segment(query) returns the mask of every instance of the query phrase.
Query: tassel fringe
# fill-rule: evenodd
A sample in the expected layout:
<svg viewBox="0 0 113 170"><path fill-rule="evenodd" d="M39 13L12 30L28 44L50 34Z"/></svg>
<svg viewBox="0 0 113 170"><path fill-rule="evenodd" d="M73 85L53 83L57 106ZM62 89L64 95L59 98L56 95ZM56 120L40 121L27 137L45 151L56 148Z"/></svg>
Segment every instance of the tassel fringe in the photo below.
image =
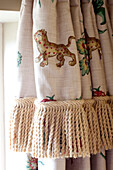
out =
<svg viewBox="0 0 113 170"><path fill-rule="evenodd" d="M90 100L77 100L59 101L55 101L43 103L38 103L36 98L25 98L16 100L11 113L10 114L10 128L9 132L10 136L10 149L17 152L23 152L32 153L33 156L37 158L66 158L71 157L75 158L80 157L90 156L90 154L95 154L100 152L102 148L106 150L113 148L113 97L96 97Z"/></svg>

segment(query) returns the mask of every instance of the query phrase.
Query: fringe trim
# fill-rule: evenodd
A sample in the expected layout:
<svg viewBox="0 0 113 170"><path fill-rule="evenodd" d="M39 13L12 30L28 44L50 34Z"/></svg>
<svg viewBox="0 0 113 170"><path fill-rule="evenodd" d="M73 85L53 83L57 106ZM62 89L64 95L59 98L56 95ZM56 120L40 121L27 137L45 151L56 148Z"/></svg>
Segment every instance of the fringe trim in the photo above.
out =
<svg viewBox="0 0 113 170"><path fill-rule="evenodd" d="M106 150L113 148L113 96L109 97L108 96L104 97L96 97L90 100L77 100L59 101L55 101L43 103L38 103L36 98L25 98L16 100L10 115L10 128L9 132L10 136L10 149L17 152L23 152L32 153L33 156L37 158L52 158L75 157L73 158L81 157L90 156L90 154L94 154L99 153L102 148Z"/></svg>

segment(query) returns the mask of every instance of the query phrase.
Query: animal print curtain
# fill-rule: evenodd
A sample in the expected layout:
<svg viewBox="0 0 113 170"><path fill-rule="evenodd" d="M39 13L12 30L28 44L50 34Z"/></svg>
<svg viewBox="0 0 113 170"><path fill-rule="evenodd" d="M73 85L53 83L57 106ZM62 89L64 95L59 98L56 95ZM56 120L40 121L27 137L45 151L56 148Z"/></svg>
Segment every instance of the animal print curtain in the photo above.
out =
<svg viewBox="0 0 113 170"><path fill-rule="evenodd" d="M91 104L92 99L105 100L106 102L108 96L113 102L113 27L113 0L37 0L23 0L21 5L19 26L18 31L18 46L17 69L17 92L16 96L18 99L30 97L37 98L38 102L42 103L46 102L50 104L54 101L77 100L75 101L88 100ZM30 153L27 154L26 169L53 170L113 170L113 131L112 127L110 131L112 135L109 142L107 135L103 134L103 138L105 138L110 147L101 147L101 149L96 155L93 151L89 156L83 157L83 156L75 158L71 157L64 157L55 159L42 157L38 159ZM99 122L101 128L102 123L106 121L108 116L107 116ZM111 112L113 116L113 104L110 105ZM107 130L109 127L109 122L104 124ZM105 129L100 129L100 131L95 138ZM113 117L112 120L111 127L113 124ZM89 125L90 131L92 126ZM106 112L105 108L102 112ZM92 121L93 117L91 117Z"/></svg>

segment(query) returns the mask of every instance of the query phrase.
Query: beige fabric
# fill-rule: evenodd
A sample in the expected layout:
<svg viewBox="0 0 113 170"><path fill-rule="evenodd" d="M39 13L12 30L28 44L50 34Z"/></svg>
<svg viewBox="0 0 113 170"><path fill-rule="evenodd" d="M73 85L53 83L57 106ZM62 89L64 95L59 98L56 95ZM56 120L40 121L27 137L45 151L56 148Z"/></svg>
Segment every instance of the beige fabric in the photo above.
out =
<svg viewBox="0 0 113 170"><path fill-rule="evenodd" d="M40 157L41 153L43 156L42 137L42 131L38 130L44 126L39 120L43 122L45 114L51 115L49 118L45 116L46 122L46 143L48 142L48 122L52 120L56 120L51 123L51 131L52 139L49 144L53 144L53 151L55 148L55 158L59 157L59 140L55 144L55 140L60 134L60 125L63 129L67 125L67 131L64 130L67 136L67 157L89 156L98 152L103 152L100 154L94 155L89 158L79 158L66 161L66 169L78 170L112 170L112 157L113 151L111 150L106 151L106 155L104 150L100 151L103 145L103 149L111 149L113 144L112 125L113 117L113 40L112 36L113 32L113 4L112 0L103 0L104 4L101 5L105 10L106 23L102 24L103 19L100 15L96 14L91 0L82 0L82 5L80 5L80 1L76 0L54 0L54 2L51 0L23 0L20 14L21 14L18 33L18 48L19 54L23 57L17 69L17 94L15 94L17 98L22 97L33 96L27 101L25 98L25 103L21 104L17 103L11 115L11 127L10 131L11 147L16 151L32 152L35 157ZM72 40L69 50L75 54L77 62L75 66L69 66L68 62L70 61L68 57L64 57L65 59L64 65L60 68L56 67L58 60L54 57L49 58L47 66L41 68L40 63L36 63L35 60L40 54L38 50L37 45L34 39L34 34L41 29L45 29L47 32L48 40L56 44L68 44L68 36L75 36L76 38ZM85 99L84 104L77 104L77 107L80 112L77 120L80 128L77 132L78 137L84 135L86 136L82 138L82 143L86 139L87 146L81 149L80 144L80 140L78 139L79 153L80 154L72 153L72 143L74 142L74 146L76 149L76 143L74 140L74 136L72 136L77 129L77 124L71 122L76 113L71 113L63 111L65 118L67 115L66 124L61 114L58 118L58 113L50 114L51 109L44 113L42 117L35 112L35 110L39 105L34 106L34 97L38 97L37 102L39 102L47 96L51 96L55 94L55 99L62 101L61 103L68 99ZM92 38L95 42L96 38L100 44L100 49L94 49L91 54L86 52L80 51L86 48L87 41ZM62 160L62 167L59 163L51 160L51 165L53 162L55 168L59 165L58 170L65 169L65 164ZM99 95L99 94L104 95L108 94L110 95L104 102L104 97L99 97L92 99L92 94ZM83 121L81 115L85 115ZM50 108L53 107L50 101ZM50 146L49 148L49 152L51 157ZM85 42L82 47L81 42ZM60 122L60 117L64 121ZM53 134L57 137L54 139ZM86 124L82 124L85 120ZM85 125L85 133L83 126ZM59 108L60 103L57 103ZM102 33L103 29L106 31ZM62 127L60 123L65 126ZM40 151L38 154L36 150ZM82 112L80 109L82 106ZM27 112L25 111L27 107Z"/></svg>
<svg viewBox="0 0 113 170"><path fill-rule="evenodd" d="M110 37L112 36L112 32L108 32L110 31L109 27L107 23L109 22L107 15L106 18L106 24L103 25L105 26L101 26L100 24L101 20L99 16L97 15L96 19L97 23L97 28L100 29L107 29L105 33L104 34L100 34L101 45L103 56L105 71L107 86L108 92L109 90L110 95L113 95L113 77L112 79L113 75L113 45ZM106 6L104 5L102 6L105 7L106 10ZM105 11L106 13L108 12L106 11Z"/></svg>
<svg viewBox="0 0 113 170"><path fill-rule="evenodd" d="M92 60L90 62L91 69L92 79L93 87L98 87L100 85L103 91L106 92L106 84L104 71L103 64L103 59L100 60L100 56L99 55L98 50L96 50L92 52ZM88 36L91 37L96 37L98 40L99 38L97 30L95 17L92 5L91 3L84 3L84 0L83 1L82 7L84 20L84 25L87 31ZM89 12L90 10L90 14Z"/></svg>
<svg viewBox="0 0 113 170"><path fill-rule="evenodd" d="M33 27L32 22L32 8L33 2L30 0L25 1L23 0L20 12L20 20L18 28L18 37L17 41L18 45L18 52L22 55L22 59L21 64L18 68L17 66L17 90L15 95L17 98L21 97L34 96L35 98L36 94L35 83L34 75L33 58L33 50L32 35L32 31Z"/></svg>
<svg viewBox="0 0 113 170"><path fill-rule="evenodd" d="M112 170L113 168L113 149L111 150L106 151L106 167L108 170Z"/></svg>
<svg viewBox="0 0 113 170"><path fill-rule="evenodd" d="M80 6L80 1L75 0L71 0L71 2L70 6L72 19L74 31L76 37L76 41L82 37L82 33L84 32L83 19L83 18ZM67 170L72 169L72 170L76 169L80 170L84 169L85 170L90 170L90 158L88 157L83 159L84 158L73 159L73 161L71 164L71 160L67 160L66 164L66 168ZM90 89L91 87L91 81L90 72L87 76L83 76L81 77L82 87L82 95L84 99L88 99L92 98L92 93ZM79 59L80 61L83 57L84 56L79 53Z"/></svg>
<svg viewBox="0 0 113 170"><path fill-rule="evenodd" d="M88 157L84 157L86 158L82 158L72 159L74 158L70 159L67 159L66 162L66 169L69 170L90 170L91 166L90 165L90 158Z"/></svg>
<svg viewBox="0 0 113 170"><path fill-rule="evenodd" d="M95 155L94 154L91 158L91 162L92 170L96 170L94 169L99 170L106 170L106 163L105 158L104 158L99 154ZM109 168L107 169L109 170ZM104 154L105 156L105 153Z"/></svg>
<svg viewBox="0 0 113 170"><path fill-rule="evenodd" d="M111 109L109 102L110 98L107 96L103 97L95 97L94 100L69 100L61 101L43 102L39 103L37 99L31 98L18 99L14 105L10 120L10 146L14 151L31 152L34 157L41 158L47 157L48 158L60 158L73 157L73 158L90 156L90 154L95 154L101 152L101 148L105 148L107 150L113 148L113 142L112 138L113 128L113 121Z"/></svg>
<svg viewBox="0 0 113 170"><path fill-rule="evenodd" d="M98 86L98 83L101 84L101 88L105 91L106 91L106 83L104 71L103 62L101 59L101 63L100 60L99 55L97 50L95 51L94 51L92 55L92 59L90 63L91 69L92 80L93 86L94 87ZM85 19L81 19L81 21L84 21L84 25L90 37L92 37L96 36L96 38L99 38L99 36L97 31L98 27L96 25L96 20L93 8L92 7L92 2L88 3L88 1L83 0L82 2L82 6L83 18ZM92 169L96 170L98 169L100 170L102 167L102 169L106 169L105 160L101 155L99 155L92 158L92 165L93 166L89 167L89 159L88 159L84 162L83 160L82 162L84 166L84 168L87 163L86 169L88 170ZM75 34L77 38L77 30L81 30L77 28L79 24L80 25L80 17L81 15L77 12L81 10L76 10L81 7L79 6L81 5L77 4L77 0L74 5L74 2L71 7L73 21L75 28ZM111 66L112 65L109 71L109 74L112 76L113 75L110 71L112 72L113 70L113 65L111 61L110 62ZM107 60L108 52L109 51L113 52L112 51L112 47L108 46L110 47L110 49L106 51L107 56L106 57ZM82 169L81 167L81 163L78 163L77 168L78 170L78 168ZM102 50L103 54L106 49L106 48L104 47L108 45L106 44L102 49L103 51ZM83 85L83 91L85 90L84 86L84 82ZM112 60L112 57L113 55L111 55L110 60ZM101 39L101 43L103 43L104 44L102 39ZM111 43L113 43L108 40L108 41L105 41L106 43L109 41ZM104 36L100 35L101 36L100 38L102 38ZM99 24L101 22L101 18L100 17L100 21ZM106 64L106 61L103 61L105 62L104 64ZM108 24L108 25L110 28L109 24L109 21ZM111 31L111 28L108 29ZM102 29L104 28L105 29L103 26ZM108 17L107 20L108 22ZM83 28L82 31L83 33ZM88 85L87 81L86 82ZM96 159L97 161L94 160ZM77 22L78 20L78 24ZM76 25L75 23L76 21ZM107 68L109 68L108 66ZM111 36L110 37L111 39ZM108 78L108 75L107 76ZM75 161L76 163L76 160Z"/></svg>
<svg viewBox="0 0 113 170"><path fill-rule="evenodd" d="M76 48L75 40L72 40L72 43L70 47L70 51L76 55L76 58L77 62L75 66L69 66L68 62L69 62L68 56L67 58L66 56L64 65L60 68L56 67L56 63L59 61L55 58L57 56L49 58L49 64L43 68L41 67L39 63L35 63L35 79L36 83L37 95L40 101L47 96L51 96L55 93L55 99L59 100L70 99L75 99L80 97L81 95L81 90L80 71L79 67L78 56ZM38 2L39 1L34 1L33 17L33 21L34 25L33 33L34 35L37 30L44 29L47 31L47 35L50 42L54 42L58 44L67 44L68 38L69 36L73 36L74 34L71 20L71 16L69 10L69 5L68 1L61 1L57 2L57 10L56 7L56 0L52 5L51 1L46 0L41 3L42 4L41 8L39 7ZM39 52L36 45L36 42L34 42L34 60L39 54ZM69 83L72 82L71 84Z"/></svg>
<svg viewBox="0 0 113 170"><path fill-rule="evenodd" d="M71 8L71 12L73 27L76 39L76 41L82 37L82 33L84 32L83 22L82 24L83 19L80 7L80 5L79 1L78 1L74 0L76 1L71 1L71 6L70 10ZM92 93L90 89L91 87L91 81L90 72L87 76L83 76L81 77L82 89L82 95L84 99L87 99L92 98ZM84 55L82 55L79 53L78 52L79 56L79 60L81 60L82 59Z"/></svg>
<svg viewBox="0 0 113 170"><path fill-rule="evenodd" d="M112 30L113 32L113 1L111 0L107 0L108 4L107 3L109 14L111 24Z"/></svg>

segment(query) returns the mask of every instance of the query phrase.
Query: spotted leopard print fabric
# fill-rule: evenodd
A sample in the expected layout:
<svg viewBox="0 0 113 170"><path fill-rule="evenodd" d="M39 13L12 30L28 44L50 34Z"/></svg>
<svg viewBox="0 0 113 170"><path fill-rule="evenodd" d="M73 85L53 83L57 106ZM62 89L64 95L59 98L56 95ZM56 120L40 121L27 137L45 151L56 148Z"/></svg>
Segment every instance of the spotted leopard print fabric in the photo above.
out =
<svg viewBox="0 0 113 170"><path fill-rule="evenodd" d="M17 67L17 93L14 95L18 98L35 97L39 103L49 103L51 108L51 101L60 101L73 100L77 101L82 100L90 102L91 113L89 110L88 105L85 109L86 115L86 120L92 120L86 123L90 132L94 130L91 128L98 128L93 126L94 121L93 113L95 113L98 120L99 127L103 127L105 128L100 128L99 133L101 139L105 138L107 145L109 144L109 150L106 151L107 146L101 147L98 154L91 153L90 157L80 157L76 159L72 158L66 158L54 160L52 159L39 159L38 161L30 155L28 155L29 161L27 168L35 167L35 169L43 170L47 169L52 170L104 170L112 170L113 154L113 137L110 137L109 141L109 134L113 134L113 123L109 124L113 122L112 115L110 118L108 113L113 113L113 37L113 4L112 0L22 0L22 3L20 13L20 19L18 33ZM80 122L84 121L78 118L79 129L77 134L73 135L79 135L82 133ZM68 120L65 120L69 123L75 118L70 116ZM103 110L99 107L98 102L102 102ZM82 147L81 140L79 138L79 148ZM102 139L99 145L103 146L104 141ZM90 134L88 142L90 142L91 136L96 134ZM47 128L47 122L45 122L46 117L43 122ZM96 101L96 104L91 103L92 99ZM58 133L56 129L53 133ZM64 144L68 149L67 143ZM72 146L76 146L72 142ZM112 128L109 131L109 126ZM69 141L71 144L71 137ZM104 114L106 111L108 114ZM65 133L67 132L65 128ZM103 136L103 132L105 132Z"/></svg>

